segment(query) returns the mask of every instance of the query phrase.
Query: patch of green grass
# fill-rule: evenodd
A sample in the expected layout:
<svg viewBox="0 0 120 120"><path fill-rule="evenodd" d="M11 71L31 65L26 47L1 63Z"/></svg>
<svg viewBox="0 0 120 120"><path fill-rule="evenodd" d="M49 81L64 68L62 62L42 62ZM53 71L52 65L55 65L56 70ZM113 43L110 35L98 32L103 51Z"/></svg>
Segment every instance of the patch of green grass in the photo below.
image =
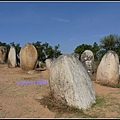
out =
<svg viewBox="0 0 120 120"><path fill-rule="evenodd" d="M21 107L27 104L28 102L24 100L25 101L21 100L23 101L16 102L16 107Z"/></svg>
<svg viewBox="0 0 120 120"><path fill-rule="evenodd" d="M5 90L9 88L10 86L11 85L7 85L4 83L0 83L0 93L1 95L4 91Z"/></svg>
<svg viewBox="0 0 120 120"><path fill-rule="evenodd" d="M54 100L55 99L51 96L50 95L45 97L42 99L38 100L44 107L48 106L46 107L53 112L57 113L55 114L55 118L104 118L108 117L108 112L113 113L113 117L111 114L110 117L119 118L120 114L120 103L119 99L118 99L110 95L113 94L118 94L118 96L120 92L119 91L115 93L114 92L110 93L105 96L100 96L96 95L96 102L92 104L91 108L87 110L84 110L86 111L80 109L65 105L62 104Z"/></svg>
<svg viewBox="0 0 120 120"><path fill-rule="evenodd" d="M100 97L101 96L96 96L96 102L92 104L91 108L92 106L92 108L96 106L99 106L100 107L105 105L106 101L105 97L104 96Z"/></svg>
<svg viewBox="0 0 120 120"><path fill-rule="evenodd" d="M96 103L93 103L91 108L93 108L91 110L92 116L95 116L95 118L100 118L98 117L102 118L106 118L106 115L109 111L111 113L112 111L113 115L113 116L111 114L108 116L113 117L118 118L119 115L120 117L120 103L119 99L112 96L110 94L113 94L111 93L109 94L106 96L97 96L96 99Z"/></svg>
<svg viewBox="0 0 120 120"><path fill-rule="evenodd" d="M38 88L37 91L39 93L44 93L44 90Z"/></svg>
<svg viewBox="0 0 120 120"><path fill-rule="evenodd" d="M110 96L110 95L109 93L109 97L106 98L106 102L107 101L104 107L108 109L108 111L113 112L117 112L119 115L120 117L120 100L118 98L114 98Z"/></svg>
<svg viewBox="0 0 120 120"><path fill-rule="evenodd" d="M2 110L0 110L0 118L5 118L5 112Z"/></svg>
<svg viewBox="0 0 120 120"><path fill-rule="evenodd" d="M0 84L0 94L2 94L2 93L6 87L5 84L1 83Z"/></svg>
<svg viewBox="0 0 120 120"><path fill-rule="evenodd" d="M63 104L57 101L51 96L49 95L50 96L45 96L45 97L39 100L37 98L36 100L46 107L47 105L47 108L53 112L56 112L56 116L54 117L62 117L63 114L67 114L67 116L70 116L70 114L74 114L73 118L74 116L78 117L79 116L81 118L92 118L92 116L88 115L85 114L82 109L81 109L74 107L66 105Z"/></svg>

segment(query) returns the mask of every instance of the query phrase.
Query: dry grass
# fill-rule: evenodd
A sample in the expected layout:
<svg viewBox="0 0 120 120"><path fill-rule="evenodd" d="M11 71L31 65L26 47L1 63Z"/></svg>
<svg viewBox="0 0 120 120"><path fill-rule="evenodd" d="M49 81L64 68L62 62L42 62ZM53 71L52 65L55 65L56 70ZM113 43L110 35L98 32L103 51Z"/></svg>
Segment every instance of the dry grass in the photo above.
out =
<svg viewBox="0 0 120 120"><path fill-rule="evenodd" d="M117 87L117 88L105 86L95 83L95 81L92 81L95 89L96 95L96 103L95 103L87 110L83 110L68 106L62 104L54 100L52 96L49 94L50 90L48 85L28 85L25 87L21 85L20 84L17 88L17 81L20 80L38 80L39 78L43 78L46 80L48 80L49 71L44 71L30 75L27 73L18 68L8 68L7 69L5 65L0 65L0 71L1 75L0 82L0 97L1 95L0 104L0 118L51 118L120 118L120 87ZM36 98L44 97L41 99L36 99Z"/></svg>

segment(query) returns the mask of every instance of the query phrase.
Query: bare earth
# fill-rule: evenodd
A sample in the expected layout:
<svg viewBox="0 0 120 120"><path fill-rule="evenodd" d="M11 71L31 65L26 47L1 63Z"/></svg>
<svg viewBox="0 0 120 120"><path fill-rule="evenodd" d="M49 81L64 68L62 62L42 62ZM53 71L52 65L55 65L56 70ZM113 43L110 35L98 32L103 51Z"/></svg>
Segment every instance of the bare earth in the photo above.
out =
<svg viewBox="0 0 120 120"><path fill-rule="evenodd" d="M45 96L49 95L50 91L49 86L49 84L41 85L38 84L20 85L18 83L19 80L31 80L36 81L41 78L45 79L43 80L48 80L49 72L49 70L41 71L39 70L33 74L29 74L25 71L18 67L14 68L7 68L7 64L0 64L0 118L83 118L82 114L76 113L69 114L69 113L60 114L56 112L51 111L48 107L43 105L39 102L36 100L38 100ZM87 115L96 118L120 118L120 88L114 88L100 85L94 82L96 81L92 81L96 94L98 98L98 104L97 104L89 109L82 112Z"/></svg>

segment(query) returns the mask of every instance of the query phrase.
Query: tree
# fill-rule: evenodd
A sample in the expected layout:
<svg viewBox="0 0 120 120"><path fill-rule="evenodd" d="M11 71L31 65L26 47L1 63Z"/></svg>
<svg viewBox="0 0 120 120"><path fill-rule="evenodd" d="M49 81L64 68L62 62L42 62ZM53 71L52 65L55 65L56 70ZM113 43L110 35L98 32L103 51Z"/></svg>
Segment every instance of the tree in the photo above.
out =
<svg viewBox="0 0 120 120"><path fill-rule="evenodd" d="M99 55L100 47L95 41L93 45L94 46L90 45L84 44L77 46L75 50L74 51L74 52L79 54L80 57L82 53L86 50L91 50L92 51L94 55L94 59L97 60L99 60Z"/></svg>
<svg viewBox="0 0 120 120"><path fill-rule="evenodd" d="M107 36L106 36L102 39L99 41L101 42L100 46L100 50L99 55L100 53L100 58L102 58L105 53L109 50L113 50L114 51L118 54L120 60L120 37L116 34L111 34Z"/></svg>
<svg viewBox="0 0 120 120"><path fill-rule="evenodd" d="M32 43L35 47L38 53L38 60L43 61L41 62L46 62L44 61L48 58L55 59L61 55L62 54L60 50L58 50L59 48L59 43L56 47L55 45L54 48L51 46L46 42L43 44L42 45L40 41L35 42L37 43Z"/></svg>
<svg viewBox="0 0 120 120"><path fill-rule="evenodd" d="M92 52L93 49L91 45L83 44L78 46L77 46L74 51L74 53L78 53L79 55L80 57L82 53L86 50L91 50Z"/></svg>
<svg viewBox="0 0 120 120"><path fill-rule="evenodd" d="M44 61L45 57L44 51L44 47L42 45L40 41L35 42L37 43L32 43L35 47L37 51L38 54L38 58L40 61Z"/></svg>
<svg viewBox="0 0 120 120"><path fill-rule="evenodd" d="M60 46L59 44L56 46L54 46L54 58L56 58L60 56L61 55L63 54L60 52L62 51L58 50Z"/></svg>
<svg viewBox="0 0 120 120"><path fill-rule="evenodd" d="M10 45L5 43L2 43L0 40L0 46L5 46L7 49L6 60L5 61L7 62L9 50L10 49Z"/></svg>
<svg viewBox="0 0 120 120"><path fill-rule="evenodd" d="M92 50L94 55L94 59L97 60L99 59L99 54L100 46L95 42L94 42Z"/></svg>
<svg viewBox="0 0 120 120"><path fill-rule="evenodd" d="M19 43L15 44L14 42L11 42L10 45L15 47L17 56L19 56L19 53L21 48Z"/></svg>
<svg viewBox="0 0 120 120"><path fill-rule="evenodd" d="M10 48L10 45L5 43L2 43L0 40L0 46L5 46L7 49L8 52Z"/></svg>

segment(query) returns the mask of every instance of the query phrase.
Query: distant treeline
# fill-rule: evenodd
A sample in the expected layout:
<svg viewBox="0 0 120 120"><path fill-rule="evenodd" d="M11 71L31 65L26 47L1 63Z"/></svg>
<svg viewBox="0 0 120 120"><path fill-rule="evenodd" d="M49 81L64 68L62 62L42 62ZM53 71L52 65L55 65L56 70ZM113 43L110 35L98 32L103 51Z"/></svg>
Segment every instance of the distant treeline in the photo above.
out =
<svg viewBox="0 0 120 120"><path fill-rule="evenodd" d="M100 61L105 53L109 50L113 50L114 51L118 54L119 60L120 62L120 37L116 34L111 34L107 36L106 36L102 39L100 41L100 45L98 45L95 41L93 45L89 45L85 44L80 45L75 48L74 52L79 54L80 56L83 51L84 53L84 50L91 50L93 52L95 60L98 61Z"/></svg>
<svg viewBox="0 0 120 120"><path fill-rule="evenodd" d="M93 45L84 44L80 45L77 46L73 52L78 53L81 57L82 52L84 52L86 50L91 50L93 52L95 60L100 61L103 56L108 50L112 50L116 52L117 53L119 57L119 62L120 60L120 37L116 34L111 34L107 36L106 36L102 39L100 41L100 45L98 45L95 41ZM49 45L50 44L46 42L42 44L40 41L38 41L34 43L31 44L34 45L38 53L38 60L43 61L43 62L48 58L55 59L61 55L62 55L61 51L59 49L60 45L59 44L53 47ZM4 43L0 42L0 46L5 46L7 47L7 51L9 52L10 46L14 46L16 50L17 56L19 59L19 53L21 48L19 43L17 44L16 44L13 42L9 44Z"/></svg>
<svg viewBox="0 0 120 120"><path fill-rule="evenodd" d="M59 44L53 47L48 44L50 43L47 43L47 42L43 44L39 41L35 42L37 43L32 43L32 45L34 45L37 51L38 55L38 60L43 61L43 62L48 58L54 59L63 54L61 52L59 49ZM10 49L10 46L14 46L16 50L17 58L18 59L19 59L19 55L20 51L21 48L19 43L17 44L16 44L13 42L12 42L9 44L4 43L0 42L0 46L6 46L7 50L7 56L8 58L8 53Z"/></svg>

